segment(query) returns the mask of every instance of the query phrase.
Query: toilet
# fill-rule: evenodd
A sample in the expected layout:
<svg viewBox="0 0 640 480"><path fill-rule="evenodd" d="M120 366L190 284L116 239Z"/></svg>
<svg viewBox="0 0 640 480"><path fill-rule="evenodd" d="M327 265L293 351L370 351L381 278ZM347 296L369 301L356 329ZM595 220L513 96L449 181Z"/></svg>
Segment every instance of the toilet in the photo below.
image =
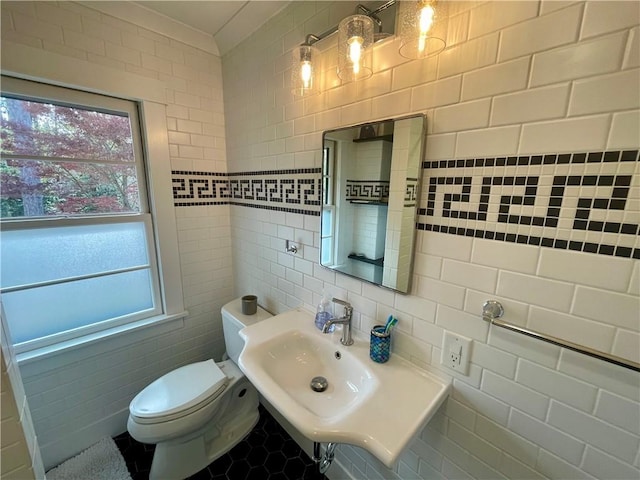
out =
<svg viewBox="0 0 640 480"><path fill-rule="evenodd" d="M183 479L197 472L228 451L247 435L258 421L258 393L237 366L238 358L245 343L238 334L242 328L268 318L271 314L259 307L254 315L246 315L242 313L241 299L235 299L222 307L222 321L226 348L229 359L216 364L212 359L187 365L176 369L157 379L142 390L130 403L127 429L131 436L139 442L156 445L149 480L168 479Z"/></svg>

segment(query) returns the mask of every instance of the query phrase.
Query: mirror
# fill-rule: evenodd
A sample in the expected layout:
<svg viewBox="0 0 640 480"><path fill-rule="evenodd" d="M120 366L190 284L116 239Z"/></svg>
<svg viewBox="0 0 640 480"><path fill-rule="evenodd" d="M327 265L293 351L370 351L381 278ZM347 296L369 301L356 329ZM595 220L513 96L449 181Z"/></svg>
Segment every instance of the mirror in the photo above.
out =
<svg viewBox="0 0 640 480"><path fill-rule="evenodd" d="M418 115L326 131L323 135L321 236L320 243L320 264L325 267L406 294L410 286L421 163L423 159L426 127L426 116Z"/></svg>

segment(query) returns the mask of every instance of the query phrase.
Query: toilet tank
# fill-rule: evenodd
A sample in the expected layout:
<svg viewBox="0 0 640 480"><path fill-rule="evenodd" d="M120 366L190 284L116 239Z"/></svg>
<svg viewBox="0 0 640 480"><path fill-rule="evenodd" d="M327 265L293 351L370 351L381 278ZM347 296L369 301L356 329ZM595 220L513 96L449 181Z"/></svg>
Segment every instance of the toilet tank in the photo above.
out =
<svg viewBox="0 0 640 480"><path fill-rule="evenodd" d="M237 365L239 356L244 346L244 342L238 333L242 328L256 323L272 316L271 314L258 305L256 314L250 315L246 315L242 313L241 299L239 298L224 305L221 310L225 343L227 354Z"/></svg>

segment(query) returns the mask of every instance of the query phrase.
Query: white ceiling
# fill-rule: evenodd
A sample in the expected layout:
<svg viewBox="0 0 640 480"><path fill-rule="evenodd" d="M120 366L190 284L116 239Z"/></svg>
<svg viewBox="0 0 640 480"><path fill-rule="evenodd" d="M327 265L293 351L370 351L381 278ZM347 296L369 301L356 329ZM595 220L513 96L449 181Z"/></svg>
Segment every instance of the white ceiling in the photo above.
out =
<svg viewBox="0 0 640 480"><path fill-rule="evenodd" d="M221 56L230 50L256 30L288 4L292 0L254 0L250 1L242 0L221 1L215 0L202 1L182 0L164 1L144 0L132 2L212 36L217 44Z"/></svg>

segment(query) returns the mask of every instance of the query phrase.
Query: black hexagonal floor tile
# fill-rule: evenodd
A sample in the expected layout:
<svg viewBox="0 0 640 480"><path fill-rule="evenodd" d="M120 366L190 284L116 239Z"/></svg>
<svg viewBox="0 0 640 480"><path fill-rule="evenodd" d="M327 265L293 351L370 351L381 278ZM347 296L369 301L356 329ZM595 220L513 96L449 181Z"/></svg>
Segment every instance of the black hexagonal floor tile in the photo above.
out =
<svg viewBox="0 0 640 480"><path fill-rule="evenodd" d="M234 462L229 468L226 473L227 477L235 479L242 480L246 479L251 467L246 460L239 460Z"/></svg>
<svg viewBox="0 0 640 480"><path fill-rule="evenodd" d="M277 452L273 452L268 455L265 462L265 466L271 474L273 474L282 472L286 463L287 459L282 452L278 451Z"/></svg>
<svg viewBox="0 0 640 480"><path fill-rule="evenodd" d="M246 477L247 480L263 480L269 478L269 472L265 466L258 466L256 467L252 467Z"/></svg>
<svg viewBox="0 0 640 480"><path fill-rule="evenodd" d="M284 472L287 477L293 479L299 479L304 478L304 474L306 467L305 462L301 458L297 457L295 458L289 458L286 463L284 468Z"/></svg>
<svg viewBox="0 0 640 480"><path fill-rule="evenodd" d="M206 468L189 477L190 480L326 480L325 476L319 473L312 461L268 412L260 405L260 419L250 434L227 453L214 461ZM155 445L141 444L133 439L126 433L113 438L124 458L133 480L148 480Z"/></svg>

